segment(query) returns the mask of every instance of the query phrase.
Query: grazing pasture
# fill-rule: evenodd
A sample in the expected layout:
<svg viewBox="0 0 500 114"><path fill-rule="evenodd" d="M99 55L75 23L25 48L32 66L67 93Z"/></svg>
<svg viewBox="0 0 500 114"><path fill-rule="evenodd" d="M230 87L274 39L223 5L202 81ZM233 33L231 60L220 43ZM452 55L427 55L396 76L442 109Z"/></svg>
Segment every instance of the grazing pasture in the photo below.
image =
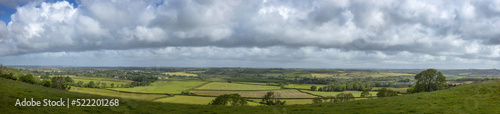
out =
<svg viewBox="0 0 500 114"><path fill-rule="evenodd" d="M262 98L268 91L221 91L203 90L194 90L190 92L198 95L211 96L217 96L225 94L232 94L237 93L241 95L242 97L257 98ZM279 98L312 98L317 97L309 94L303 93L299 91L290 89L291 90L274 90L272 91L280 95L281 97Z"/></svg>
<svg viewBox="0 0 500 114"><path fill-rule="evenodd" d="M310 104L314 103L312 101L312 99L281 99L279 100L286 101L285 105L293 105L306 104ZM250 99L256 102L260 102L263 100L261 99Z"/></svg>
<svg viewBox="0 0 500 114"><path fill-rule="evenodd" d="M208 105L206 104L208 104L217 97L209 97L193 96L177 95L173 97L168 97L155 100L154 102L172 103L187 104ZM247 104L250 106L257 106L261 105L259 103L247 101Z"/></svg>
<svg viewBox="0 0 500 114"><path fill-rule="evenodd" d="M179 94L183 91L187 90L205 83L207 82L201 81L157 81L150 84L152 85L149 86L140 86L132 88L109 88L111 89L119 91L133 92L138 93L151 93L170 94Z"/></svg>
<svg viewBox="0 0 500 114"><path fill-rule="evenodd" d="M302 90L305 92L310 93L315 95L324 96L322 97L331 96L335 96L340 93L351 93L355 96L353 97L360 97L362 92L363 91L351 91L335 92L328 92L316 91ZM373 91L369 93L373 94L371 95L375 97L378 92L375 92Z"/></svg>
<svg viewBox="0 0 500 114"><path fill-rule="evenodd" d="M175 75L176 76L199 76L197 74L193 74L184 72L167 72L163 74L173 76Z"/></svg>
<svg viewBox="0 0 500 114"><path fill-rule="evenodd" d="M212 82L195 89L202 90L276 90L281 88L277 86L273 86L257 85L241 84L235 83L217 82Z"/></svg>
<svg viewBox="0 0 500 114"><path fill-rule="evenodd" d="M193 104L206 105L214 99L217 97L208 97L192 96L178 95L174 95L176 96L163 98L159 99L153 101L157 102L172 103L190 104Z"/></svg>
<svg viewBox="0 0 500 114"><path fill-rule="evenodd" d="M112 83L114 83L115 87L117 85L125 84L123 85L128 84L129 84L134 81L130 80L118 79L113 78L101 77L89 77L77 76L69 75L69 77L71 77L74 81L75 83L79 81L81 81L87 84L88 83L91 81L105 83L109 86Z"/></svg>
<svg viewBox="0 0 500 114"><path fill-rule="evenodd" d="M99 95L104 96L116 97L130 99L143 100L147 101L151 101L157 98L164 97L168 96L167 95L149 94L140 94L130 93L118 92L110 90L93 88L85 88L77 87L73 87L68 91L73 92L83 93Z"/></svg>
<svg viewBox="0 0 500 114"><path fill-rule="evenodd" d="M414 76L414 74L399 73L389 72L365 72L356 71L352 72L348 72L330 73L312 73L311 75L312 77L321 78L357 78L374 77L381 77L398 76Z"/></svg>
<svg viewBox="0 0 500 114"><path fill-rule="evenodd" d="M288 84L290 85L285 85L286 88L292 88L301 89L305 89L309 90L311 86L315 85L316 86L319 88L320 87L324 86L326 85L314 84Z"/></svg>

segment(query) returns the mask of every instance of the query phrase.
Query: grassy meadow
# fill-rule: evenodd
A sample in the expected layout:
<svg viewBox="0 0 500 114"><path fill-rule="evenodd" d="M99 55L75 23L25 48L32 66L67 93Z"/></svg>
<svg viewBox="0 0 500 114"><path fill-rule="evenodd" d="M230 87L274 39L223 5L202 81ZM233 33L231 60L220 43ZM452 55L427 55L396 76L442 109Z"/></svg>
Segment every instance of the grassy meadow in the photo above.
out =
<svg viewBox="0 0 500 114"><path fill-rule="evenodd" d="M183 91L199 86L207 82L202 81L197 81L192 80L188 81L156 81L150 84L152 85L148 86L140 86L132 88L110 88L110 89L118 91L132 92L137 93L149 93L168 94L179 94Z"/></svg>
<svg viewBox="0 0 500 114"><path fill-rule="evenodd" d="M330 96L336 96L337 94L344 93L351 93L355 96L353 97L360 97L362 92L363 91L351 91L335 92L328 92L316 91L302 90L302 91L312 94L321 96L325 97ZM376 94L379 92L377 92L371 91L373 92L369 92L371 93L373 97L376 97Z"/></svg>
<svg viewBox="0 0 500 114"><path fill-rule="evenodd" d="M191 96L180 95L176 95L172 97L168 97L155 100L155 102L173 103L187 104L191 104L206 105L214 99L217 97L209 97Z"/></svg>
<svg viewBox="0 0 500 114"><path fill-rule="evenodd" d="M414 76L415 74L400 73L388 72L363 72L356 71L352 72L348 72L330 73L312 73L311 75L312 77L321 78L352 78L356 77L357 78L374 77L381 77L398 76Z"/></svg>
<svg viewBox="0 0 500 114"><path fill-rule="evenodd" d="M311 86L317 86L318 88L326 85L314 84L288 84L290 85L285 85L286 88L290 88L301 89L309 90Z"/></svg>
<svg viewBox="0 0 500 114"><path fill-rule="evenodd" d="M129 84L134 81L130 80L127 80L111 78L101 77L89 77L77 76L69 75L69 77L71 77L74 81L75 83L79 81L81 81L85 83L89 83L91 81L105 83L106 83L108 87L109 85L110 87L111 83L114 83L115 87L117 85L122 85L120 84L126 85L124 84Z"/></svg>
<svg viewBox="0 0 500 114"><path fill-rule="evenodd" d="M149 94L142 94L130 93L118 92L110 90L93 88L85 88L77 87L73 87L68 91L73 92L82 93L99 95L104 96L115 97L128 99L143 100L148 101L152 101L155 99L163 97L167 97L168 95Z"/></svg>
<svg viewBox="0 0 500 114"><path fill-rule="evenodd" d="M217 96L225 94L232 94L237 93L241 95L243 97L258 98L262 98L268 91L225 91L207 90L194 90L190 92L193 93L197 95L210 96ZM290 89L287 90L271 90L276 93L274 94L278 94L282 97L280 98L313 98L317 96L310 95L296 90Z"/></svg>
<svg viewBox="0 0 500 114"><path fill-rule="evenodd" d="M273 90L282 89L278 86L272 86L258 85L240 84L236 83L218 82L212 82L207 84L206 84L200 87L196 88L198 90Z"/></svg>
<svg viewBox="0 0 500 114"><path fill-rule="evenodd" d="M193 74L184 72L167 72L163 74L173 76L175 75L176 76L199 76L197 74Z"/></svg>

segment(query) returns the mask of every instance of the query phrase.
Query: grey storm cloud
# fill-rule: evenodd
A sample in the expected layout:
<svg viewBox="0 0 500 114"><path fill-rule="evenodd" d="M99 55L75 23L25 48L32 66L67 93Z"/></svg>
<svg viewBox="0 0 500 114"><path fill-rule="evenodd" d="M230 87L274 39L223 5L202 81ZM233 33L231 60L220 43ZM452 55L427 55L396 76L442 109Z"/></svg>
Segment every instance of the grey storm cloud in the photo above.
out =
<svg viewBox="0 0 500 114"><path fill-rule="evenodd" d="M11 22L4 24L0 23L0 56L9 56L42 53L76 52L107 50L135 50L148 49L161 50L172 47L193 48L203 47L207 49L218 49L236 53L242 53L234 50L241 48L246 51L255 48L265 50L269 48L271 52L298 50L296 54L273 55L269 53L260 52L263 56L252 59L268 59L290 56L290 60L321 59L329 59L333 58L344 59L351 58L368 59L360 56L373 55L373 60L392 58L404 56L400 61L418 61L425 60L448 61L452 60L463 61L474 59L484 59L497 61L500 54L500 1L486 0L469 1L433 0L406 1L394 0L373 1L359 0L299 0L293 1L271 0L228 1L216 0L175 0L169 1L137 0L102 1L92 0L81 0L77 8L65 1L47 3L43 2L33 2L16 8L17 12L11 16ZM320 58L304 55L310 47L314 53L319 54L325 50L335 50L339 53L347 54L345 58L326 56L325 52ZM254 56L247 55L239 58L244 60ZM282 47L287 49L280 50L275 47ZM410 55L419 57L405 57ZM223 58L232 58L228 55Z"/></svg>

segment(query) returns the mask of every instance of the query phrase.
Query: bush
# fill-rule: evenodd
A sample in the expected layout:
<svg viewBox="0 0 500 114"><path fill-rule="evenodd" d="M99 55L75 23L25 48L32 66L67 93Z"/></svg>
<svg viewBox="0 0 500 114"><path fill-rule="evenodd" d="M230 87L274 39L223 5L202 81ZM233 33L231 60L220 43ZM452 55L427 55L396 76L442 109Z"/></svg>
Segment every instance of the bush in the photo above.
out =
<svg viewBox="0 0 500 114"><path fill-rule="evenodd" d="M19 80L23 82L34 84L36 83L36 82L33 75L31 74L27 74L29 75L21 75L20 79Z"/></svg>
<svg viewBox="0 0 500 114"><path fill-rule="evenodd" d="M389 97L396 96L399 94L397 92L390 89L384 88L383 88L379 90L377 94L377 97Z"/></svg>
<svg viewBox="0 0 500 114"><path fill-rule="evenodd" d="M46 87L51 87L52 84L50 80L46 79L44 79L41 84Z"/></svg>

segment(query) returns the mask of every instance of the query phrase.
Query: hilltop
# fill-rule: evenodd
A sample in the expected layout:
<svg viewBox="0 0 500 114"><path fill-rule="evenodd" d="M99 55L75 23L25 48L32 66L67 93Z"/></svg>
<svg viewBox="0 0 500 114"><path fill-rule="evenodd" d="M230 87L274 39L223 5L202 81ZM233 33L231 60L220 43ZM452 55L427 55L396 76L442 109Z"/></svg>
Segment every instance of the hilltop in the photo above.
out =
<svg viewBox="0 0 500 114"><path fill-rule="evenodd" d="M224 106L194 105L180 104L163 103L126 99L120 98L120 106L116 107L22 107L15 107L14 105L17 99L32 98L36 100L49 99L56 100L60 98L66 99L67 98L73 99L80 98L98 98L115 99L112 97L107 97L89 94L76 93L35 85L1 78L0 81L0 113L95 113L110 113L114 112L123 113L322 113L345 112L359 112L382 113L496 113L500 112L500 82L495 80L469 84L445 90L432 92L406 95L394 97L382 98L367 100L361 100L339 103L312 104L304 105L268 106L236 106L238 107Z"/></svg>

